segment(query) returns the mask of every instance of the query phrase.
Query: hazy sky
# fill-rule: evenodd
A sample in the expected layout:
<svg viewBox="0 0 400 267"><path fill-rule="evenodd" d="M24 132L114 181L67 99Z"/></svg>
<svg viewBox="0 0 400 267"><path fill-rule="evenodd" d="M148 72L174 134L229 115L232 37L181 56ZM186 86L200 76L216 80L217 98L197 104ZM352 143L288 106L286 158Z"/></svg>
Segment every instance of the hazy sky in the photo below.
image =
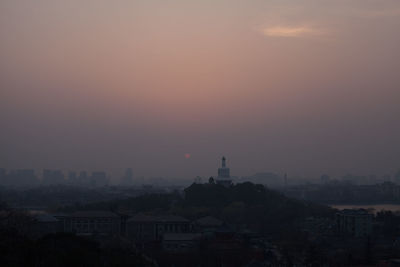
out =
<svg viewBox="0 0 400 267"><path fill-rule="evenodd" d="M376 174L392 173L400 167L400 0L392 0L149 0L135 1L131 0L0 0L0 165L9 168L55 168L117 171L131 166L137 176L166 176L192 179L196 175L206 176L215 175L221 155L227 156L232 175L241 176L263 171L317 176L323 173L342 175L347 173Z"/></svg>

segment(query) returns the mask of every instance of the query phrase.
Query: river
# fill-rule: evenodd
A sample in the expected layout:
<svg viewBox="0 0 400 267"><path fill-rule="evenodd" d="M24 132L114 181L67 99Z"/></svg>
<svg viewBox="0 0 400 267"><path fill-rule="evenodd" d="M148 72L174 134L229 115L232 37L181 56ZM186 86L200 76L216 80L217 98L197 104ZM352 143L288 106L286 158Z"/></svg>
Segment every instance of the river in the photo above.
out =
<svg viewBox="0 0 400 267"><path fill-rule="evenodd" d="M359 208L366 209L372 209L374 213L376 213L382 210L386 210L394 212L399 212L400 214L400 204L375 204L373 205L329 205L332 207L340 210L347 209L361 209Z"/></svg>

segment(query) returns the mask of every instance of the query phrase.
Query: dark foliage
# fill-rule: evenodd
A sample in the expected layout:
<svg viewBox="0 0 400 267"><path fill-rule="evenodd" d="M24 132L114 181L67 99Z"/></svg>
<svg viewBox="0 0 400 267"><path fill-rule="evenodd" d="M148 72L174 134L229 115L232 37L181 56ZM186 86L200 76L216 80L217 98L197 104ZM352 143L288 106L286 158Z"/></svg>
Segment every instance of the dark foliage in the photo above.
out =
<svg viewBox="0 0 400 267"><path fill-rule="evenodd" d="M294 222L299 219L311 216L322 217L333 217L334 210L326 206L290 199L279 193L269 189L261 185L257 185L249 182L245 182L228 188L217 184L194 184L185 189L185 198L180 204L182 208L182 212L190 216L190 209L196 209L201 210L204 214L199 215L208 215L205 213L211 213L228 221L258 226L256 230L264 232L269 228L275 230L278 228Z"/></svg>
<svg viewBox="0 0 400 267"><path fill-rule="evenodd" d="M173 200L176 199L176 195L172 194L153 194L149 195L144 195L136 197L125 199L117 200L113 200L105 202L99 202L90 204L82 205L78 204L71 206L67 206L59 209L59 211L66 212L74 211L79 210L107 210L112 211L125 210L129 210L133 212L144 212L161 210L168 210Z"/></svg>
<svg viewBox="0 0 400 267"><path fill-rule="evenodd" d="M143 256L130 249L122 249L118 247L113 247L101 248L98 242L73 235L74 234L60 233L48 235L38 240L32 240L16 231L3 229L0 233L0 266L41 266L45 267L50 266L54 267L81 266L152 266L152 263L148 262Z"/></svg>

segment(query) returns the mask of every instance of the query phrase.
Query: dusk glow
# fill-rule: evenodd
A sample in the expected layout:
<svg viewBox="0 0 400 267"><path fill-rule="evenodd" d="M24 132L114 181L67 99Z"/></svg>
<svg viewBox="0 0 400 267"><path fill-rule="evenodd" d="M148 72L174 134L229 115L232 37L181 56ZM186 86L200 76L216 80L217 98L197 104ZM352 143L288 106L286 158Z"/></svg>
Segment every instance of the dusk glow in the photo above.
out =
<svg viewBox="0 0 400 267"><path fill-rule="evenodd" d="M59 0L0 0L0 266L69 267L73 266L216 267L282 266L287 267L400 266L400 0Z"/></svg>
<svg viewBox="0 0 400 267"><path fill-rule="evenodd" d="M183 178L213 173L216 158L227 154L235 166L235 175L242 175L263 171L286 172L300 176L318 176L325 171L339 176L347 173L382 174L399 168L400 128L398 121L400 92L400 34L400 2L396 0L300 0L244 1L238 0L198 1L123 1L98 1L2 0L0 4L0 82L1 163L5 167L100 169L107 168L113 173L132 165L137 175L178 177ZM180 166L182 157L188 149L197 156L184 166Z"/></svg>

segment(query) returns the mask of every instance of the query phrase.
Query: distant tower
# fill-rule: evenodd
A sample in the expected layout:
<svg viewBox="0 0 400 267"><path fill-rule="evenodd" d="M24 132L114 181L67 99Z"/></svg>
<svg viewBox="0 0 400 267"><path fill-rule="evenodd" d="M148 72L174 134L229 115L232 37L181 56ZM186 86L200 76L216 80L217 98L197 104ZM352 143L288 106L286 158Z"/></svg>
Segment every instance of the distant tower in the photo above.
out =
<svg viewBox="0 0 400 267"><path fill-rule="evenodd" d="M230 178L230 169L226 167L226 158L224 157L222 157L222 163L221 168L218 169L218 174L217 181L216 179L217 184L227 187L233 186L232 185L232 181Z"/></svg>
<svg viewBox="0 0 400 267"><path fill-rule="evenodd" d="M286 188L288 184L286 183L288 182L287 179L287 173L285 173L284 178L284 187Z"/></svg>
<svg viewBox="0 0 400 267"><path fill-rule="evenodd" d="M218 178L227 179L231 178L230 177L230 169L226 167L226 158L224 157L222 157L222 164L221 168L218 169Z"/></svg>

